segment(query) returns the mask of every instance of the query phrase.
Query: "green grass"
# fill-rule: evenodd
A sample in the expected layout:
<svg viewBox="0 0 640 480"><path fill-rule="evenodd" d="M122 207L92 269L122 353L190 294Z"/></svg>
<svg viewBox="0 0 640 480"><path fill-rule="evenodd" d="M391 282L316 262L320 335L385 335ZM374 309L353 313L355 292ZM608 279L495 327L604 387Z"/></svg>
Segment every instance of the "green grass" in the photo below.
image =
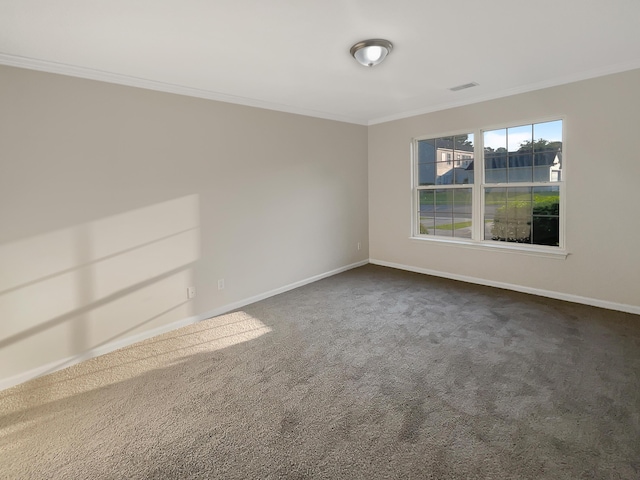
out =
<svg viewBox="0 0 640 480"><path fill-rule="evenodd" d="M420 205L434 205L434 199L436 205L453 205L457 206L464 205L471 205L471 194L459 194L454 197L448 192L439 192L432 196L421 196L420 201ZM543 193L535 193L533 196L533 203L559 202L559 192L545 192ZM504 192L490 192L485 197L485 205L504 205L506 200L506 196ZM510 191L508 199L509 203L518 202L531 202L531 194L527 193L516 194Z"/></svg>
<svg viewBox="0 0 640 480"><path fill-rule="evenodd" d="M463 228L472 226L472 221L467 221L465 222L459 222L451 224L446 224L438 225L434 228L436 229L447 230Z"/></svg>
<svg viewBox="0 0 640 480"><path fill-rule="evenodd" d="M533 203L550 202L559 202L559 192L546 192L544 193L535 193L533 196ZM504 205L506 198L504 192L492 192L485 196L485 205ZM515 194L511 192L508 198L509 203L522 202L531 202L531 196L529 193Z"/></svg>
<svg viewBox="0 0 640 480"><path fill-rule="evenodd" d="M443 230L447 230L464 228L473 226L471 221L465 221L463 222L459 222L439 225L434 227L428 227L423 225L422 222L420 224L420 234L428 234L427 228L433 228ZM485 219L485 223L490 223L494 220L490 219ZM421 221L427 218L429 217L421 217Z"/></svg>

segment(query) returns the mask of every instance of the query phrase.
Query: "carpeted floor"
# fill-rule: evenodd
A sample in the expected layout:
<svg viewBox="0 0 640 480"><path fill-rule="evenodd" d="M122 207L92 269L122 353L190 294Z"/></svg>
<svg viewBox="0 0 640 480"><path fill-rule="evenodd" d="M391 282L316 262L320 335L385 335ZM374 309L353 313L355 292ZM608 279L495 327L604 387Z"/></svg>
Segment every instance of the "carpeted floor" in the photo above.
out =
<svg viewBox="0 0 640 480"><path fill-rule="evenodd" d="M265 479L632 479L640 478L640 316L636 316L368 265L251 305L242 310L184 328L5 391L0 393L0 477L11 479L176 479L180 478Z"/></svg>

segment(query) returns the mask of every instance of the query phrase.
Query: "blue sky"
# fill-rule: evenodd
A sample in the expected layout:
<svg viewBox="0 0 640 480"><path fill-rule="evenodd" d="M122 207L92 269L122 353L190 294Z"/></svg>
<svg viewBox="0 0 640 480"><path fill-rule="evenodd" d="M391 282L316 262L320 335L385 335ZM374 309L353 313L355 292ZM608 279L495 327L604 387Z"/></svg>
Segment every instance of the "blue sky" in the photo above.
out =
<svg viewBox="0 0 640 480"><path fill-rule="evenodd" d="M531 125L488 131L484 132L484 146L496 149L500 147L504 147L511 151L517 150L522 142L533 139L537 140L541 138L551 141L562 141L562 120L534 124L532 133Z"/></svg>

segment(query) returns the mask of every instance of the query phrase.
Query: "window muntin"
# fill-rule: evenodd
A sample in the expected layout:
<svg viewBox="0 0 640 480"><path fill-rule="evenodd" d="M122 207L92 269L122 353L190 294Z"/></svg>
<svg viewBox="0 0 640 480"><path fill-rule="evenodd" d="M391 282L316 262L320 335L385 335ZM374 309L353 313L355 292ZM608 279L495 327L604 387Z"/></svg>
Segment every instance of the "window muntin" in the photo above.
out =
<svg viewBox="0 0 640 480"><path fill-rule="evenodd" d="M472 239L473 198L473 190L474 174L473 170L474 134L464 134L455 136L424 139L416 142L417 171L417 234L424 235ZM459 159L465 154L465 166Z"/></svg>
<svg viewBox="0 0 640 480"><path fill-rule="evenodd" d="M485 181L482 185L484 204L483 220L484 224L483 240L517 243L545 246L560 246L560 186L548 187L549 184L559 183L562 179L562 120L558 120L492 130L483 132L484 176Z"/></svg>
<svg viewBox="0 0 640 480"><path fill-rule="evenodd" d="M483 132L485 183L510 183L533 182L543 183L561 181L560 169L562 153L562 120L554 121L500 129ZM552 165L556 175L550 175Z"/></svg>
<svg viewBox="0 0 640 480"><path fill-rule="evenodd" d="M538 245L559 246L559 198L560 192L558 186L530 187L484 187L484 239L489 240L520 243Z"/></svg>
<svg viewBox="0 0 640 480"><path fill-rule="evenodd" d="M464 239L477 243L527 245L531 248L563 247L561 209L564 186L562 168L563 138L563 120L554 120L450 136L416 140L415 147L416 176L414 201L417 208L415 235L425 238L444 237ZM474 153L474 138L481 138L483 143ZM456 159L452 162L437 161L444 158Z"/></svg>
<svg viewBox="0 0 640 480"><path fill-rule="evenodd" d="M472 188L437 188L421 190L419 196L419 210L420 234L472 239Z"/></svg>

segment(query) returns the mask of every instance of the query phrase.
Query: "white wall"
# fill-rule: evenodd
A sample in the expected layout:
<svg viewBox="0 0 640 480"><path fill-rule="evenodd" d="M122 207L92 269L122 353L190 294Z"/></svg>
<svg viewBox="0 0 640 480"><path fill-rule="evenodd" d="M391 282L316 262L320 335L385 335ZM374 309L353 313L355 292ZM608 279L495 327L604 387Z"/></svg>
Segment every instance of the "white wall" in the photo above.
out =
<svg viewBox="0 0 640 480"><path fill-rule="evenodd" d="M367 132L366 127L8 67L0 66L0 382L101 346L368 259L367 180ZM195 284L198 297L187 302L186 287ZM225 290L217 290L217 279L225 278Z"/></svg>
<svg viewBox="0 0 640 480"><path fill-rule="evenodd" d="M535 291L640 313L640 219L638 189L640 174L640 144L638 140L640 125L640 70L628 72L371 126L369 130L369 194L370 256L372 260L418 270L431 270L446 276L471 279L488 284L503 284L525 291ZM519 255L503 252L489 252L409 239L411 231L410 141L413 137L458 131L462 133L480 127L502 125L515 125L537 119L562 115L566 117L564 155L567 182L566 209L566 245L570 255L564 260Z"/></svg>

